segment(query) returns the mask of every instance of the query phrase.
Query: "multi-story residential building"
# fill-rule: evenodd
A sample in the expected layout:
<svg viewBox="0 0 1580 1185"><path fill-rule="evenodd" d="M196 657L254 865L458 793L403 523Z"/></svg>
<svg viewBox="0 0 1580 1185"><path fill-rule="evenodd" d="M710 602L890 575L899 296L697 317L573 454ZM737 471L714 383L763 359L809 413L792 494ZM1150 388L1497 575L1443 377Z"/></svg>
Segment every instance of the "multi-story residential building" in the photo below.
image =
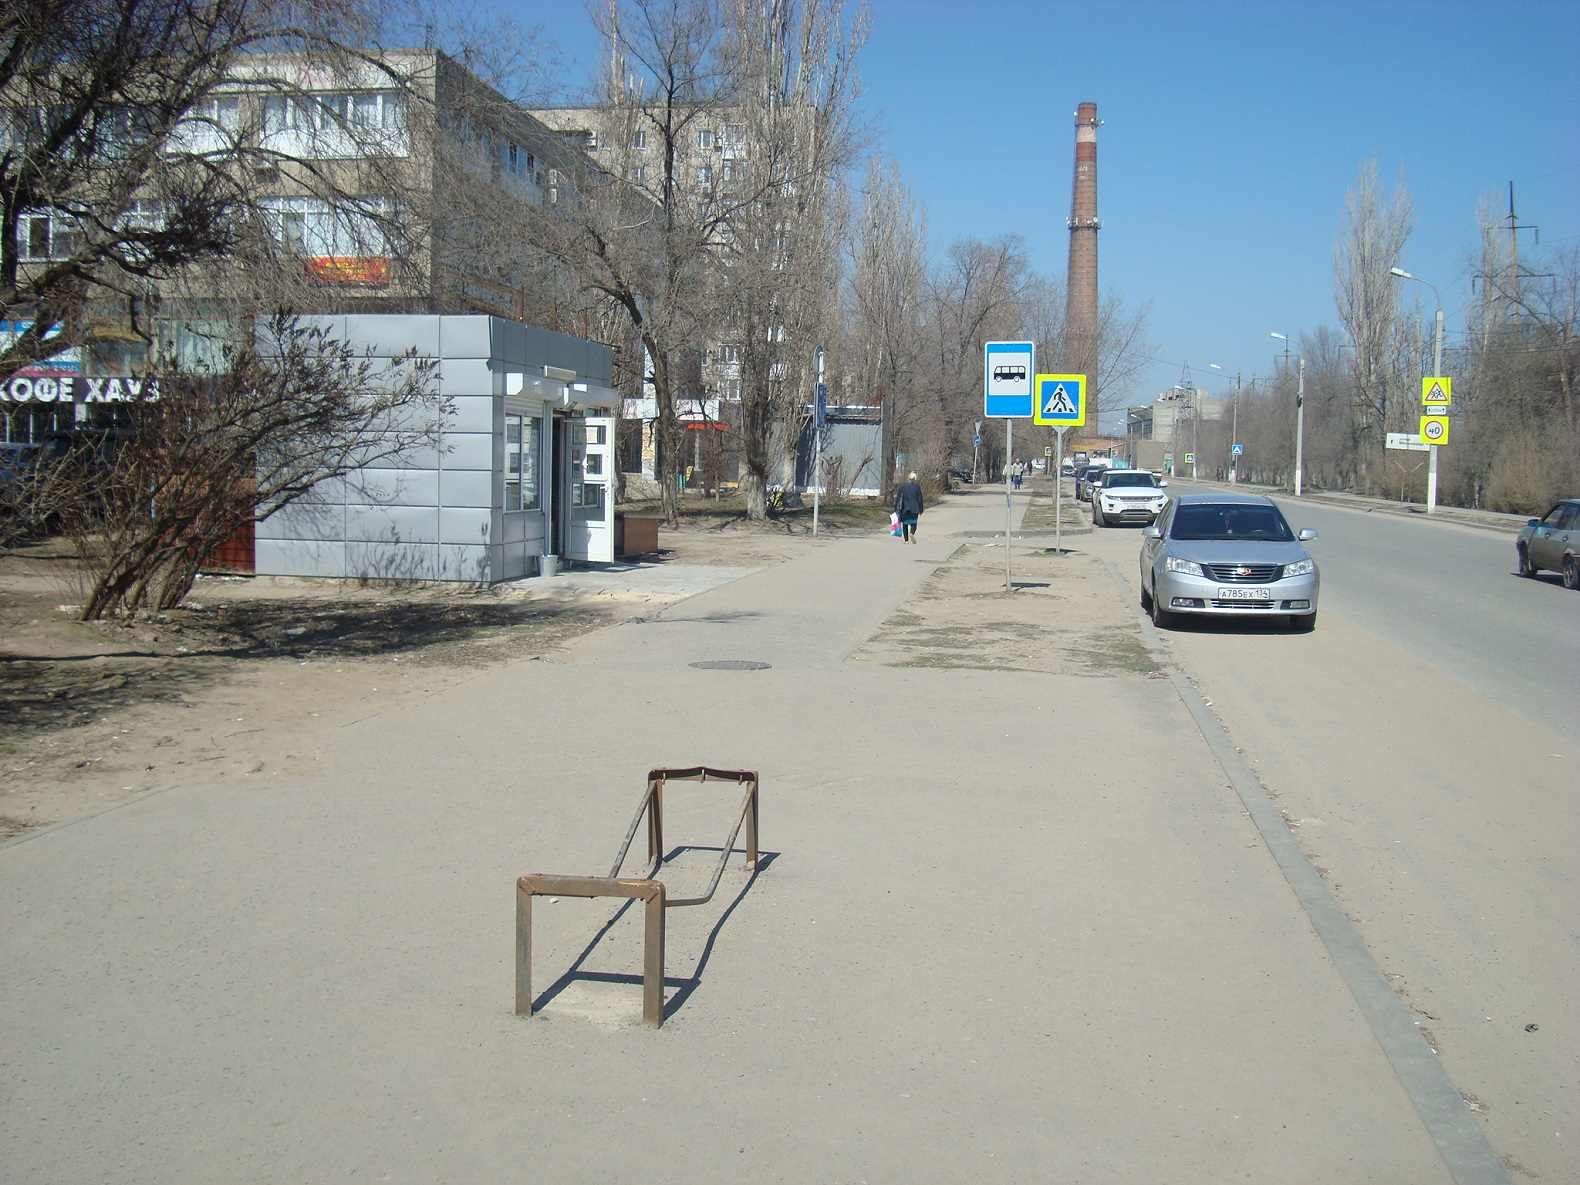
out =
<svg viewBox="0 0 1580 1185"><path fill-rule="evenodd" d="M279 247L274 297L308 312L486 313L522 321L551 321L553 300L533 274L519 235L522 206L552 207L568 197L568 185L586 169L586 155L439 50L419 49L329 60L294 54L249 54L177 129L166 144L166 155L234 160L251 191L250 206ZM94 319L88 343L22 372L24 378L74 375L135 376L148 370L152 358L211 364L242 323L250 302L270 298L254 259L232 269L212 264L147 290L142 304L117 299L90 306ZM81 239L69 215L40 209L23 216L18 243L23 268L69 258ZM5 407L5 438L28 439L69 427L61 408L12 401ZM127 221L159 223L163 199L151 197L131 202ZM15 333L21 326L5 323L0 334Z"/></svg>

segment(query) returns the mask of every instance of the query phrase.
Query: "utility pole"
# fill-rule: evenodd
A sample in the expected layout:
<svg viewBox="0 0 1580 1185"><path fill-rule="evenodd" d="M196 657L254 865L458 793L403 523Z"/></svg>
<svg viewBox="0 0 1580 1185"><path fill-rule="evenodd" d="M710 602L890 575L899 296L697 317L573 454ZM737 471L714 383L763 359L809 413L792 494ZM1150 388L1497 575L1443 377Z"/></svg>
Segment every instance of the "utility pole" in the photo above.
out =
<svg viewBox="0 0 1580 1185"><path fill-rule="evenodd" d="M1302 493L1303 467L1303 406L1305 365L1303 356L1298 359L1298 380L1296 406L1297 415L1296 420L1295 464L1294 477L1294 495L1299 498Z"/></svg>
<svg viewBox="0 0 1580 1185"><path fill-rule="evenodd" d="M812 536L817 537L819 527L820 493L822 482L822 447L826 421L825 353L823 347L816 347L815 352L815 394L814 453L812 481L814 503L813 507Z"/></svg>
<svg viewBox="0 0 1580 1185"><path fill-rule="evenodd" d="M1441 296L1435 285L1394 265L1390 270L1390 274L1396 277L1423 283L1433 290L1436 307L1435 322L1433 376L1442 376L1442 349L1444 320ZM1430 444L1428 448L1429 453L1426 510L1429 515L1435 513L1437 501L1438 469L1438 445ZM1511 182L1511 223L1513 218L1512 209L1512 186Z"/></svg>

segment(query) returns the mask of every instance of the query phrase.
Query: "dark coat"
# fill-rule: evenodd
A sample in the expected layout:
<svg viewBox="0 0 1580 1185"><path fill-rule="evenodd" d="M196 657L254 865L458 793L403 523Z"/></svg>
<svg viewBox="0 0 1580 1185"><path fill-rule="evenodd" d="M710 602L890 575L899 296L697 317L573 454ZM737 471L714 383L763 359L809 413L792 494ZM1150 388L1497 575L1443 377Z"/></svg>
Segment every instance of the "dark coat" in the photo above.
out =
<svg viewBox="0 0 1580 1185"><path fill-rule="evenodd" d="M894 510L902 520L919 518L924 508L922 488L918 483L913 481L906 481L896 489Z"/></svg>

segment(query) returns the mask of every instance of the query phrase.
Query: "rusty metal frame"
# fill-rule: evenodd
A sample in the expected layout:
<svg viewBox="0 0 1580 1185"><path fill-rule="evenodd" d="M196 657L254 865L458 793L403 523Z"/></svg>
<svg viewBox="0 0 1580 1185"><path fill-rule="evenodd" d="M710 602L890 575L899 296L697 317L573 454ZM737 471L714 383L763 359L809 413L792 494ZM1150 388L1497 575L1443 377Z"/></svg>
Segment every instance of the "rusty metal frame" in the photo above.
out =
<svg viewBox="0 0 1580 1185"><path fill-rule="evenodd" d="M539 895L641 899L645 904L643 980L643 1020L659 1028L664 1019L665 909L705 904L713 898L744 821L746 828L746 870L756 872L758 865L759 783L756 771L718 770L701 767L650 770L646 789L608 877L527 874L517 881L516 966L516 1015L531 1015L533 1008L531 977L532 898ZM697 897L669 899L663 882L655 879L663 864L663 790L667 781L730 781L747 787L705 894ZM640 878L620 877L630 846L645 816L648 822L647 832L650 866Z"/></svg>

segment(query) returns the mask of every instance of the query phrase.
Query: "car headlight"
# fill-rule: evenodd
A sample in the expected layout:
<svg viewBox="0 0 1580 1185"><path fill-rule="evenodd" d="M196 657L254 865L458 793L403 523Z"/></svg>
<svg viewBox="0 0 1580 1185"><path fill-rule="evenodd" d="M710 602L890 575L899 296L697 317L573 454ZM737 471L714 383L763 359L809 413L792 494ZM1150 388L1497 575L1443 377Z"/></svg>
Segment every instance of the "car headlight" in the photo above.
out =
<svg viewBox="0 0 1580 1185"><path fill-rule="evenodd" d="M1175 573L1204 577L1205 573L1200 564L1190 561L1171 556L1166 556L1164 565L1166 570Z"/></svg>
<svg viewBox="0 0 1580 1185"><path fill-rule="evenodd" d="M1284 578L1303 576L1313 574L1316 569L1314 561L1308 558L1284 566L1282 572Z"/></svg>

